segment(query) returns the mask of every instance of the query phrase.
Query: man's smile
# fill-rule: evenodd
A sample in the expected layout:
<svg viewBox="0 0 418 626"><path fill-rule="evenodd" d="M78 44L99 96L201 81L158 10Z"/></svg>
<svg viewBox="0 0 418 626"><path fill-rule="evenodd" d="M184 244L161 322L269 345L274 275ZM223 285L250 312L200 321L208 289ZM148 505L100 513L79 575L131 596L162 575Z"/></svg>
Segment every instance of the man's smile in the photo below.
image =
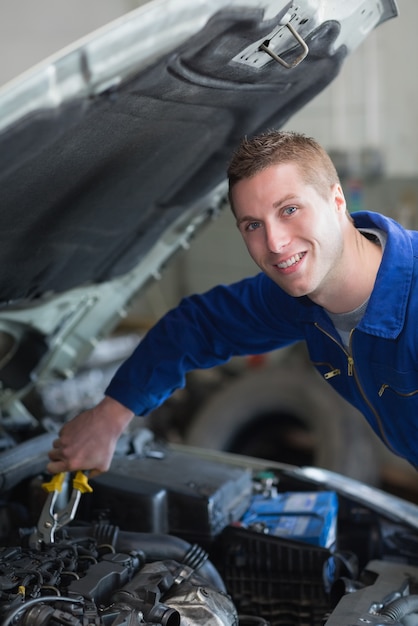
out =
<svg viewBox="0 0 418 626"><path fill-rule="evenodd" d="M301 259L305 256L306 252L300 252L302 253L298 253L279 263L275 264L279 269L286 269L295 265L300 262Z"/></svg>

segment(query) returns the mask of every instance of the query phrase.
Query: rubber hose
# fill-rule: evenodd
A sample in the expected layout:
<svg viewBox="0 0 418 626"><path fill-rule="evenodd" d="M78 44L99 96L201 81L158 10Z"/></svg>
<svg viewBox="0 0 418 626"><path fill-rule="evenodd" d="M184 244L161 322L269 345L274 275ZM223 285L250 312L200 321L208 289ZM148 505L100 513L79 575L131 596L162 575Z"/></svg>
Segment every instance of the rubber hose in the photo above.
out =
<svg viewBox="0 0 418 626"><path fill-rule="evenodd" d="M405 616L418 611L418 595L410 595L398 599L392 602L386 606L380 611L380 615L387 616L395 621L399 621L401 619Z"/></svg>
<svg viewBox="0 0 418 626"><path fill-rule="evenodd" d="M137 533L125 531L120 531L117 540L116 549L121 551L134 548L139 543L143 545L148 561L170 559L183 562L187 552L192 548L191 544L181 538L170 535L146 533ZM226 592L226 588L224 582L215 566L208 559L199 567L195 571L208 580L219 591Z"/></svg>
<svg viewBox="0 0 418 626"><path fill-rule="evenodd" d="M15 447L5 451L0 454L0 488L2 491L11 489L25 479L33 476L45 470L48 460L47 452L51 449L53 440L58 436L53 433L46 433L15 446Z"/></svg>
<svg viewBox="0 0 418 626"><path fill-rule="evenodd" d="M192 544L178 537L172 535L156 533L149 533L126 531L119 530L114 536L115 540L114 549L118 552L126 552L140 550L145 553L147 562L166 560L172 560L187 564L187 554L194 552ZM200 558L201 564L194 570L210 582L216 590L226 593L225 583L216 568L209 559L204 560ZM67 531L70 536L79 538L87 535L96 538L95 528L80 527L68 526Z"/></svg>

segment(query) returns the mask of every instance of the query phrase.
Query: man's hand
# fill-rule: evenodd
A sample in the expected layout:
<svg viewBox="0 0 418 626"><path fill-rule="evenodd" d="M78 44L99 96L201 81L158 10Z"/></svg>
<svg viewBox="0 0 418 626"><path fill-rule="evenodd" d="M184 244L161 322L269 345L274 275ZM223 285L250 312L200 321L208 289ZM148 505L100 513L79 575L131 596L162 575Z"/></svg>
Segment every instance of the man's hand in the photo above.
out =
<svg viewBox="0 0 418 626"><path fill-rule="evenodd" d="M98 405L79 414L61 428L58 438L53 442L53 447L48 455L50 459L47 469L50 473L55 474L61 472L83 470L90 470L89 476L93 477L108 470L119 438L123 431L134 416L133 412L109 397L105 397Z"/></svg>

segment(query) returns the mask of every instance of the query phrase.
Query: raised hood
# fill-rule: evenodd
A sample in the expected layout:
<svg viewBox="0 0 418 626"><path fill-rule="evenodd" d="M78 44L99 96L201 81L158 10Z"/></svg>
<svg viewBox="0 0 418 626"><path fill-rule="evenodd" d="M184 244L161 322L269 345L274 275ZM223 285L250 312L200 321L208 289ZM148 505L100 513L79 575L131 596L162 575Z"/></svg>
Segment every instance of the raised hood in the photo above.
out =
<svg viewBox="0 0 418 626"><path fill-rule="evenodd" d="M166 260L193 235L194 231L226 200L225 170L230 156L241 137L282 125L336 77L345 59L377 25L397 14L396 3L390 0L354 0L350 2L324 0L208 0L155 0L101 29L0 89L0 378L3 382L0 400L5 412L18 411L19 401L33 385L53 376L70 376L86 358L97 341L115 327L135 294L158 273Z"/></svg>

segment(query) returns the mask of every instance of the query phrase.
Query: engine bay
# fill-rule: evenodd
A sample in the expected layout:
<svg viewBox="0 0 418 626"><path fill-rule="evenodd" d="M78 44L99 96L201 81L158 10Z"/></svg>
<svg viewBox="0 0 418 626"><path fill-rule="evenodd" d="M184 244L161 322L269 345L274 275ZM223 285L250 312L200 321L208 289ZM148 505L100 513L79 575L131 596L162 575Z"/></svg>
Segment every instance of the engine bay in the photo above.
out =
<svg viewBox="0 0 418 626"><path fill-rule="evenodd" d="M2 625L47 626L197 625L350 626L357 624L417 624L418 524L417 506L345 477L320 472L241 456L161 442L140 424L136 424L121 442L109 471L89 481L93 491L82 495L75 518L58 529L50 543L33 541L35 528L46 497L42 484L50 477L43 472L53 433L41 434L0 454L2 485L0 571L0 615ZM62 507L69 496L68 482L58 497Z"/></svg>

